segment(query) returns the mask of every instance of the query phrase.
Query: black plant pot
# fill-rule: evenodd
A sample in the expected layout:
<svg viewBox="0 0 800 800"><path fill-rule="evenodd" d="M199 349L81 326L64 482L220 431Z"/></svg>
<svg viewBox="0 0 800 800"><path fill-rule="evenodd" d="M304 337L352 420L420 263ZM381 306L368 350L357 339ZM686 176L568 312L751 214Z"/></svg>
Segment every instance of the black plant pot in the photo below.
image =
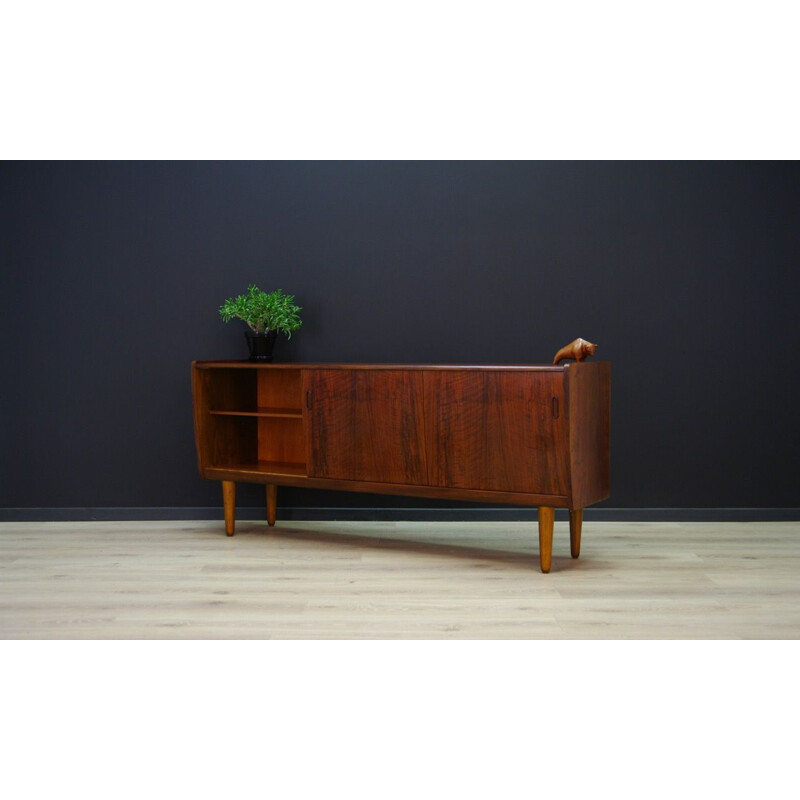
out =
<svg viewBox="0 0 800 800"><path fill-rule="evenodd" d="M277 335L277 331L261 332L245 331L249 350L249 360L259 362L271 362L273 358L273 350Z"/></svg>

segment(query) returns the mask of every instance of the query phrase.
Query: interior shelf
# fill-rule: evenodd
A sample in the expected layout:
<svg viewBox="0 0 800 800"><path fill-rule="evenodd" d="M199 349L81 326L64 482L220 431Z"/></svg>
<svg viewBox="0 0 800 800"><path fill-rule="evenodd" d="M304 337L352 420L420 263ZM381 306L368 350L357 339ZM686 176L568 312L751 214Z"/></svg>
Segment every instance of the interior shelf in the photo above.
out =
<svg viewBox="0 0 800 800"><path fill-rule="evenodd" d="M216 464L209 469L215 469L224 470L228 472L239 472L251 474L256 473L260 474L279 475L298 477L307 477L307 468L306 463L270 461L260 460L256 462L232 462L221 464Z"/></svg>
<svg viewBox="0 0 800 800"><path fill-rule="evenodd" d="M222 368L196 371L195 380L201 460L208 474L219 472L222 479L239 479L243 481L268 482L270 476L289 478L307 477L307 446L304 424L302 373L300 369L271 370Z"/></svg>
<svg viewBox="0 0 800 800"><path fill-rule="evenodd" d="M210 414L221 416L234 416L257 417L275 418L298 419L302 419L302 410L298 408L268 407L259 407L255 411L235 410L210 410Z"/></svg>

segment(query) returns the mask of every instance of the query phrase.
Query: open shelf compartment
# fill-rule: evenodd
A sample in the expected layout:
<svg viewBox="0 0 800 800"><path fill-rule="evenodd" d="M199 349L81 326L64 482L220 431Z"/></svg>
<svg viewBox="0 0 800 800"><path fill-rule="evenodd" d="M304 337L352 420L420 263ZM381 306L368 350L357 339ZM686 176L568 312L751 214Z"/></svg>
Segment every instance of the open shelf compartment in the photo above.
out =
<svg viewBox="0 0 800 800"><path fill-rule="evenodd" d="M202 467L246 473L300 476L307 475L305 433L302 404L302 376L300 368L275 370L219 367L195 370L196 391L198 398L198 448Z"/></svg>

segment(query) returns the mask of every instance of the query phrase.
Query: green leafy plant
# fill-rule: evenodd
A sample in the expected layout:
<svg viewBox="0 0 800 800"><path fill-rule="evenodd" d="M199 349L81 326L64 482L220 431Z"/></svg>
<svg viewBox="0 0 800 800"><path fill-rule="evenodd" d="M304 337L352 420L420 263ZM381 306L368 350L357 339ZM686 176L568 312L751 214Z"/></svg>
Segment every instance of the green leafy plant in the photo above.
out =
<svg viewBox="0 0 800 800"><path fill-rule="evenodd" d="M235 318L243 320L254 332L278 331L290 338L292 333L302 325L298 313L302 308L294 304L294 296L285 294L279 289L268 294L254 285L250 285L246 294L227 299L218 311L225 322Z"/></svg>

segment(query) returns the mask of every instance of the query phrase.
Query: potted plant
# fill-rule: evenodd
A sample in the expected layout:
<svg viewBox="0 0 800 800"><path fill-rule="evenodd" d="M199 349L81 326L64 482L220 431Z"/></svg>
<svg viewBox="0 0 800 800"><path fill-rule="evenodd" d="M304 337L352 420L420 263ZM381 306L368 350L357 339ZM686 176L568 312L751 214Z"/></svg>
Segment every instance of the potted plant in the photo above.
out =
<svg viewBox="0 0 800 800"><path fill-rule="evenodd" d="M277 334L281 332L291 339L291 334L303 324L297 314L302 308L294 304L294 296L285 294L279 289L269 293L264 292L254 285L250 285L246 294L227 299L219 310L221 318L226 322L236 318L243 320L250 328L245 333L247 338L251 361L272 361L272 353Z"/></svg>

